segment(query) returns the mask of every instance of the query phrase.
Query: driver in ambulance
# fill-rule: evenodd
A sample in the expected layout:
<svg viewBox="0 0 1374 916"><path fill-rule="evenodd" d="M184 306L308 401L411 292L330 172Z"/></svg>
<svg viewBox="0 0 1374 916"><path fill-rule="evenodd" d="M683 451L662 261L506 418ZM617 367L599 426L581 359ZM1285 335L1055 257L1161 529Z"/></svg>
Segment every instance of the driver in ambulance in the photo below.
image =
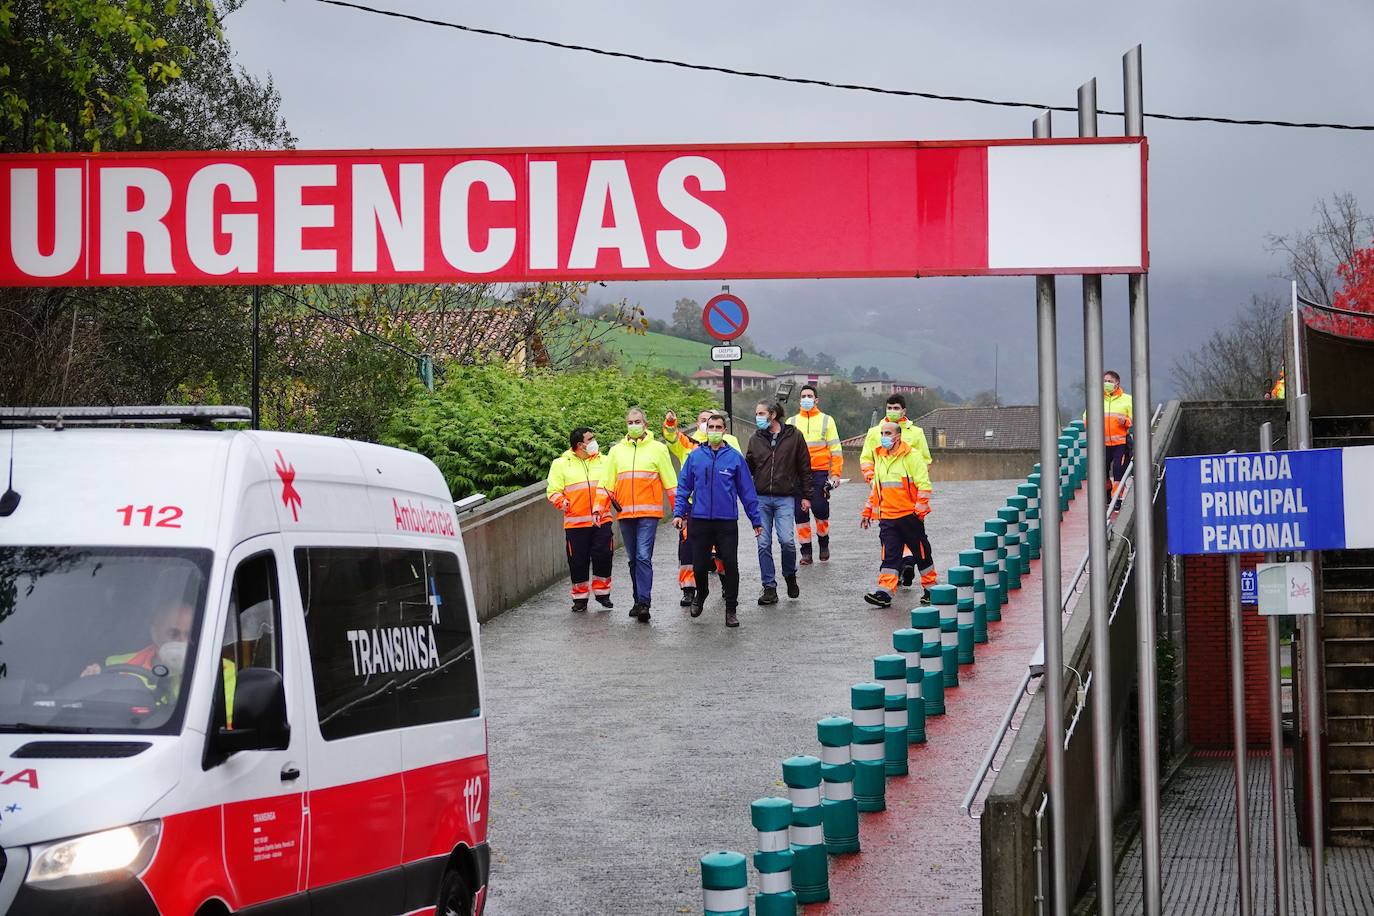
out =
<svg viewBox="0 0 1374 916"><path fill-rule="evenodd" d="M166 603L154 616L150 626L151 643L139 651L108 656L103 663L92 663L82 671L81 677L99 675L108 667L122 666L148 670L146 677L127 670L112 672L138 677L149 689L160 692L158 705L174 703L179 694L195 617L195 607L181 598ZM236 680L236 665L225 658L223 663L226 715L232 724L233 697Z"/></svg>

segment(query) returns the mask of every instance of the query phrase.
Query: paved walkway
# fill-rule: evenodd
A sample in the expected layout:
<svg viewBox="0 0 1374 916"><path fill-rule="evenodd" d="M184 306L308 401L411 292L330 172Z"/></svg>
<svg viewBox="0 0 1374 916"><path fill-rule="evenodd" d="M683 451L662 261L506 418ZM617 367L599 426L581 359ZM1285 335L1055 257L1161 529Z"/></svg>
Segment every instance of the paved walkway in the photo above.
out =
<svg viewBox="0 0 1374 916"><path fill-rule="evenodd" d="M756 560L742 555L741 628L726 630L718 592L695 622L677 606L676 557L669 529L660 530L653 621L645 626L627 618L630 601L622 556L616 556L615 611L571 615L565 582L483 627L483 640L490 720L492 878L488 910L494 916L526 916L537 913L607 914L700 913L698 857L715 848L752 852L756 841L748 806L756 798L783 793L780 763L789 755L818 752L814 723L827 714L848 714L849 685L872 678L872 656L891 651L891 630L908 625L912 591L903 592L897 608L879 611L860 597L873 587L879 558L876 531L857 528L864 487L850 483L836 493L831 562L801 570L802 598L760 609ZM976 823L958 818L957 806L1011 689L1039 639L1038 589L1027 586L962 686L948 695L949 715L931 726L931 745L913 754L914 776L889 781L893 808L885 815L865 815L861 835L867 852L834 865L839 913L880 913L879 895L852 887L857 879L905 897L903 912L977 912L979 855ZM929 529L942 574L989 516L1014 492L1015 480L938 484ZM950 833L936 844L930 838L936 828ZM1081 552L1068 537L1065 558ZM1079 499L1068 523L1084 516ZM937 890L951 902L935 903Z"/></svg>
<svg viewBox="0 0 1374 916"><path fill-rule="evenodd" d="M1224 916L1239 913L1237 883L1233 756L1227 754L1196 755L1183 765L1164 791L1161 816L1163 912ZM1252 751L1247 760L1254 916L1275 913L1269 755ZM1327 847L1327 913L1337 916L1374 913L1374 849ZM1293 775L1291 753L1285 755L1290 891L1289 913L1298 916L1311 913L1311 857L1308 848L1298 846L1292 803ZM1118 916L1142 915L1140 846L1138 835L1118 872L1115 896Z"/></svg>

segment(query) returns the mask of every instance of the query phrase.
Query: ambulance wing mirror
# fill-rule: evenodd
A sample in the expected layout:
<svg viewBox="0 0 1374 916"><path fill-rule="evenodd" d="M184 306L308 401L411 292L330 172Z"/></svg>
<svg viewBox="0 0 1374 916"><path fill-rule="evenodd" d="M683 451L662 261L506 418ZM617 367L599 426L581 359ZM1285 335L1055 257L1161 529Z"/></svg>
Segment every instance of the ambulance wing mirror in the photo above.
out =
<svg viewBox="0 0 1374 916"><path fill-rule="evenodd" d="M219 750L225 753L250 750L283 750L288 748L290 730L286 712L285 688L281 675L273 669L249 667L238 671L234 688L232 728L219 728L215 741Z"/></svg>

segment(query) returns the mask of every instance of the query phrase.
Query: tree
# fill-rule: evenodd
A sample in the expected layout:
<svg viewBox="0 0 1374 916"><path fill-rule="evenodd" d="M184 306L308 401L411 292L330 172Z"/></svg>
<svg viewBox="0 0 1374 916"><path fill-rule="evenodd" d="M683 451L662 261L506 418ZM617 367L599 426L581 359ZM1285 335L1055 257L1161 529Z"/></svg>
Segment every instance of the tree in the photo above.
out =
<svg viewBox="0 0 1374 916"><path fill-rule="evenodd" d="M702 326L701 318L702 314L702 306L694 300L689 298L682 298L676 301L672 315L671 333L675 336L691 340L706 342L712 340Z"/></svg>
<svg viewBox="0 0 1374 916"><path fill-rule="evenodd" d="M1237 319L1217 331L1201 346L1183 355L1174 362L1172 375L1181 397L1188 400L1253 399L1263 397L1269 390L1283 362L1285 321L1289 306L1281 297L1256 295Z"/></svg>
<svg viewBox="0 0 1374 916"><path fill-rule="evenodd" d="M810 368L810 357L803 348L792 346L787 352L783 358L783 362L787 363L789 366L797 368Z"/></svg>
<svg viewBox="0 0 1374 916"><path fill-rule="evenodd" d="M861 434L869 428L872 414L872 405L853 383L838 377L834 382L820 386L819 396L821 409L832 416L841 437L846 438Z"/></svg>
<svg viewBox="0 0 1374 916"><path fill-rule="evenodd" d="M197 19L218 36L218 16L234 7L227 3L218 9L211 0L0 0L0 150L48 152L75 149L99 150L113 146L141 142L144 129L159 117L154 96L183 76L183 68L196 52L176 26L184 20Z"/></svg>
<svg viewBox="0 0 1374 916"><path fill-rule="evenodd" d="M1337 268L1338 277L1342 284L1336 293L1332 305L1347 312L1374 313L1374 245L1357 251ZM1367 339L1374 338L1374 315L1364 318L1348 315L1317 311L1306 319L1309 326L1345 336Z"/></svg>
<svg viewBox="0 0 1374 916"><path fill-rule="evenodd" d="M991 390L984 390L976 393L967 403L966 406L983 407L993 407L998 406L998 398L995 392Z"/></svg>
<svg viewBox="0 0 1374 916"><path fill-rule="evenodd" d="M1374 216L1364 212L1355 196L1347 192L1320 201L1313 207L1316 224L1313 228L1296 231L1289 235L1268 235L1270 249L1286 256L1289 275L1298 282L1298 291L1304 297L1325 305L1332 305L1342 278L1339 272L1340 265L1349 264L1360 249L1369 245L1374 236Z"/></svg>

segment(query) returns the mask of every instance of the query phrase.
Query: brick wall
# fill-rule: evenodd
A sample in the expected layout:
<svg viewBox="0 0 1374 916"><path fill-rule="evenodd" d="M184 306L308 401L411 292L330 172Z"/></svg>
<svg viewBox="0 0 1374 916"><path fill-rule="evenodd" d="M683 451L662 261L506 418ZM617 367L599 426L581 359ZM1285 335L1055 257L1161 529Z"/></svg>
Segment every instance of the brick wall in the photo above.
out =
<svg viewBox="0 0 1374 916"><path fill-rule="evenodd" d="M1191 744L1200 750L1232 747L1232 707L1230 685L1231 662L1225 557L1217 556L1186 556L1184 564L1188 736ZM1250 745L1264 745L1268 740L1268 688L1265 621L1252 606L1242 606L1245 687L1246 736ZM1251 569L1265 557L1258 553L1241 555L1241 570Z"/></svg>

